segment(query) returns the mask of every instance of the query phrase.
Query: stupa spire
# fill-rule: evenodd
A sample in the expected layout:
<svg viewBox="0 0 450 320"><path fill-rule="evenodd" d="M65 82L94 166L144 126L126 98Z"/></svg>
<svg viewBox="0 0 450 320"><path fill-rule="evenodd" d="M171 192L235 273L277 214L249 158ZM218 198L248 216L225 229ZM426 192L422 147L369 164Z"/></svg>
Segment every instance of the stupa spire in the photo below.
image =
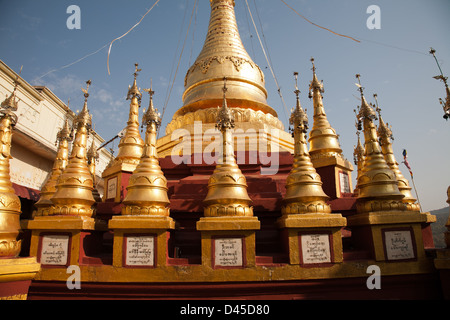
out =
<svg viewBox="0 0 450 320"><path fill-rule="evenodd" d="M357 201L357 209L359 213L363 212L399 210L405 210L406 206L402 202L404 195L399 191L398 184L395 174L389 167L384 157L378 140L377 129L374 123L376 118L376 113L366 100L363 92L364 90L360 83L360 74L356 75L359 83L357 85L361 94L361 106L357 115L358 122L363 124L365 142L364 165L360 176L358 179L358 187L359 193Z"/></svg>
<svg viewBox="0 0 450 320"><path fill-rule="evenodd" d="M96 172L96 162L97 162L99 158L99 154L94 142L93 140L92 143L90 147L87 152L87 159L88 167L93 179L93 196L96 202L101 202L102 200L99 192L96 186L97 185Z"/></svg>
<svg viewBox="0 0 450 320"><path fill-rule="evenodd" d="M403 175L399 168L398 163L395 158L392 145L393 136L392 129L389 124L385 123L381 115L381 110L378 105L377 94L374 94L379 121L378 132L379 139L383 154L388 165L395 174L398 182L398 187L400 191L405 197L403 198L403 202L407 205L407 209L413 211L420 211L420 207L416 200L413 196L411 192L412 188L409 186L409 182Z"/></svg>
<svg viewBox="0 0 450 320"><path fill-rule="evenodd" d="M205 207L204 212L205 217L222 217L226 216L249 217L253 217L253 207L251 207L252 201L248 195L246 179L236 162L234 155L234 151L232 133L230 129L234 128L234 120L230 110L227 105L227 100L226 95L228 91L227 85L228 81L225 77L223 80L223 97L222 106L219 111L216 124L216 128L222 132L222 153L214 171L208 182L208 193L203 203Z"/></svg>
<svg viewBox="0 0 450 320"><path fill-rule="evenodd" d="M294 161L292 169L287 179L286 186L286 194L283 200L282 213L284 215L318 213L331 213L331 207L325 202L329 198L324 192L322 188L322 182L311 161L308 150L306 136L308 125L308 118L306 113L301 106L299 95L300 91L297 84L298 73L294 73L296 84L296 106L292 111L289 123L293 126L295 146Z"/></svg>
<svg viewBox="0 0 450 320"><path fill-rule="evenodd" d="M90 80L86 82L88 88L82 89L85 99L83 108L74 120L73 126L76 131L75 138L68 164L58 180L55 193L51 200L54 204L50 211L50 215L77 216L91 218L94 213L92 206L95 202L92 192L94 187L93 180L87 164L87 141L92 123L92 117L89 113L87 102L89 95L88 91L91 84Z"/></svg>
<svg viewBox="0 0 450 320"><path fill-rule="evenodd" d="M144 143L139 131L139 111L142 95L137 85L137 77L142 70L138 69L138 65L136 62L135 67L133 85L129 87L127 95L127 100L130 100L129 115L127 125L124 131L124 135L120 140L118 153L112 165L121 165L127 167L131 167L127 171L133 171L138 163L142 154L142 150Z"/></svg>
<svg viewBox="0 0 450 320"><path fill-rule="evenodd" d="M68 119L66 118L63 126L57 134L57 138L56 143L58 144L58 148L57 153L50 176L41 190L40 197L39 201L35 203L36 211L36 216L44 216L49 215L50 207L54 204L51 200L56 191L56 186L59 178L65 169L68 163L69 153L69 143L73 138L73 133L71 128L70 128Z"/></svg>
<svg viewBox="0 0 450 320"><path fill-rule="evenodd" d="M361 175L364 164L364 148L361 142L361 141L360 137L361 133L358 129L357 134L357 144L354 148L354 164L357 165L357 182ZM359 193L359 189L357 184L354 192L357 196Z"/></svg>
<svg viewBox="0 0 450 320"><path fill-rule="evenodd" d="M208 31L203 48L195 62L186 74L185 83L185 91L183 95L184 106L176 113L175 117L200 109L211 108L222 101L222 79L227 76L228 82L228 90L227 97L228 107L248 108L277 116L276 112L267 105L267 92L265 88L264 74L261 70L252 60L245 49L241 40L235 16L235 0L210 0L211 13Z"/></svg>
<svg viewBox="0 0 450 320"><path fill-rule="evenodd" d="M337 156L342 158L342 150L339 143L338 136L334 128L329 124L323 103L323 98L324 88L323 83L319 81L316 72L316 68L314 62L314 58L311 58L313 74L313 79L310 84L309 93L309 97L313 98L314 110L314 120L309 139L310 145L310 151L309 151L311 158Z"/></svg>
<svg viewBox="0 0 450 320"><path fill-rule="evenodd" d="M128 192L123 202L124 206L122 210L122 215L131 216L158 216L169 217L170 212L169 205L167 181L160 167L156 147L157 131L161 123L161 119L157 109L154 108L153 99L154 92L152 88L143 90L149 93L150 99L148 110L144 114L142 121L142 125L146 127L145 141L143 151L139 163L130 178L129 184L127 188Z"/></svg>

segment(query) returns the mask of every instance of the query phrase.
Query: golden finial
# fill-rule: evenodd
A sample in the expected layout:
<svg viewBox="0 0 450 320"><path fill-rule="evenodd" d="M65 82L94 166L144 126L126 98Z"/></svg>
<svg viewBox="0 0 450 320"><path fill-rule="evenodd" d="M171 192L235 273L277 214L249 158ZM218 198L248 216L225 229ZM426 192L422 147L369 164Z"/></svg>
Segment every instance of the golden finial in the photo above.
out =
<svg viewBox="0 0 450 320"><path fill-rule="evenodd" d="M366 100L364 96L364 87L362 87L360 79L360 74L357 74L356 77L358 79L358 83L356 83L357 88L358 86L358 91L360 91L361 97L361 105L359 109L359 113L357 115L358 121L362 121L365 118L372 120L376 120L377 119L375 111L369 105Z"/></svg>
<svg viewBox="0 0 450 320"><path fill-rule="evenodd" d="M86 81L86 89L82 88L81 89L84 94L85 99L83 108L79 114L78 114L73 123L74 127L78 126L79 124L83 124L88 130L88 132L91 128L92 122L92 116L89 112L87 105L87 101L90 95L89 94L89 88L91 85L91 80L87 80L89 81Z"/></svg>
<svg viewBox="0 0 450 320"><path fill-rule="evenodd" d="M231 129L235 127L235 124L233 116L230 109L229 109L227 105L226 94L228 90L227 85L227 78L225 77L223 78L224 84L224 86L222 90L223 92L223 99L222 108L219 107L219 110L217 118L216 127L218 130L222 131L227 129Z"/></svg>
<svg viewBox="0 0 450 320"><path fill-rule="evenodd" d="M129 89L127 95L127 100L131 100L134 97L136 97L140 103L142 96L139 89L137 85L137 77L142 70L138 68L138 63L135 63L135 71L133 74L134 78L133 85L128 87L130 88Z"/></svg>
<svg viewBox="0 0 450 320"><path fill-rule="evenodd" d="M295 89L297 89L293 92L296 94L296 105L297 106L292 109L292 113L289 120L291 125L293 126L293 129L294 133L296 129L301 128L302 133L306 133L308 128L308 118L306 113L301 106L299 95L301 92L298 87L298 72L294 72L295 84Z"/></svg>
<svg viewBox="0 0 450 320"><path fill-rule="evenodd" d="M147 110L144 114L142 122L142 126L144 125L148 126L152 123L154 123L156 127L156 131L158 129L161 124L161 119L160 114L156 108L154 107L153 100L153 96L155 93L152 88L152 78L151 81L151 85L149 89L144 89L144 91L148 93L150 97L149 106Z"/></svg>
<svg viewBox="0 0 450 320"><path fill-rule="evenodd" d="M441 74L437 76L434 77L434 79L443 81L446 89L446 93L447 95L445 103L444 100L440 98L439 100L444 110L444 119L448 120L450 117L450 90L447 83L448 77L444 76L441 68L435 54L436 50L435 51L432 47L429 53L433 55Z"/></svg>

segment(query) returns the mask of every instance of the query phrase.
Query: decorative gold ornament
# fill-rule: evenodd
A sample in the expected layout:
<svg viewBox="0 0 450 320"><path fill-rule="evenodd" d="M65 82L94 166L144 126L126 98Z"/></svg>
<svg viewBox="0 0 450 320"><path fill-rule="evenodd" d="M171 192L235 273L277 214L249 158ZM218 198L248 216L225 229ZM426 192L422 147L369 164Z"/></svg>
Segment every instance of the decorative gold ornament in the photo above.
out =
<svg viewBox="0 0 450 320"><path fill-rule="evenodd" d="M237 165L235 157L231 130L235 125L232 113L227 105L226 94L228 90L227 85L227 78L224 78L223 97L222 108L219 107L218 115L216 123L216 127L222 134L222 153L214 171L208 182L208 192L204 202L204 217L223 217L227 216L246 217L253 217L253 212L252 201L248 195L246 179Z"/></svg>
<svg viewBox="0 0 450 320"><path fill-rule="evenodd" d="M265 88L264 76L262 71L252 60L243 46L237 25L234 8L235 4L233 0L211 0L211 14L207 36L202 50L197 59L187 73L185 79L185 91L183 95L183 107L177 111L174 118L202 109L211 108L211 105L218 105L222 99L222 79L227 76L228 86L227 102L229 108L247 108L273 115L277 118L277 114L267 103L267 92Z"/></svg>
<svg viewBox="0 0 450 320"><path fill-rule="evenodd" d="M142 122L147 127L146 131L145 140L142 156L138 165L130 178L129 184L127 188L127 194L123 202L124 206L122 210L122 215L135 216L163 216L168 217L170 213L168 194L167 181L160 167L156 147L156 143L157 131L161 123L161 119L157 109L154 108L153 99L154 92L152 88L143 90L149 93L150 97L149 109L144 114Z"/></svg>
<svg viewBox="0 0 450 320"><path fill-rule="evenodd" d="M61 130L57 134L57 140L58 148L56 158L54 162L51 174L44 186L42 187L39 201L35 203L36 210L35 213L36 216L46 216L50 214L50 209L53 204L51 200L56 191L57 182L59 178L65 169L68 163L69 153L69 143L73 138L73 133L69 125L67 117L64 124Z"/></svg>
<svg viewBox="0 0 450 320"><path fill-rule="evenodd" d="M94 213L92 206L95 202L92 192L93 190L93 178L89 170L87 163L87 141L92 122L92 118L87 107L87 100L89 96L88 91L92 81L87 81L87 89L83 89L85 100L83 108L74 121L73 125L76 130L75 138L68 164L66 168L58 180L55 193L51 200L54 204L50 210L50 215L75 216L92 217Z"/></svg>
<svg viewBox="0 0 450 320"><path fill-rule="evenodd" d="M404 195L399 191L398 184L395 173L389 167L384 157L378 140L377 131L374 121L377 117L375 111L370 107L365 98L363 92L363 88L359 83L357 85L361 94L362 103L357 116L359 124L363 123L365 141L364 166L358 179L358 187L359 193L357 201L357 209L358 213L379 211L401 211L406 210L406 206L402 201ZM361 75L357 75L358 81Z"/></svg>
<svg viewBox="0 0 450 320"><path fill-rule="evenodd" d="M313 99L314 109L313 126L310 132L309 137L310 148L309 153L311 159L329 157L337 157L343 159L342 150L339 143L338 136L334 128L330 124L326 115L323 103L323 98L324 88L323 83L318 80L316 73L316 69L313 58L310 59L313 65L313 79L310 84L309 91L309 97Z"/></svg>
<svg viewBox="0 0 450 320"><path fill-rule="evenodd" d="M15 95L18 84L18 75L14 83L14 89L10 96L2 102L0 110L0 258L15 257L19 255L21 248L21 241L17 241L17 237L20 229L20 225L21 203L12 186L10 175L10 167L12 132L13 127L17 122L17 117L14 113L17 109L17 101Z"/></svg>
<svg viewBox="0 0 450 320"><path fill-rule="evenodd" d="M450 90L447 82L448 78L449 77L445 77L440 66L435 54L436 50L435 51L432 47L429 53L433 55L433 56L440 71L440 75L434 77L434 79L439 80L440 80L444 83L446 91L446 99L445 103L444 100L440 98L439 100L441 105L442 105L444 112L444 119L448 120L450 117Z"/></svg>
<svg viewBox="0 0 450 320"><path fill-rule="evenodd" d="M378 113L379 117L379 122L378 131L379 141L381 146L382 152L388 165L395 174L398 184L399 191L405 196L402 201L406 204L407 210L412 211L420 211L420 207L416 200L413 196L411 192L412 188L409 186L409 182L403 175L399 168L398 163L395 158L392 145L392 140L394 140L392 132L392 128L387 124L383 121L381 114L381 110L378 106L377 96L375 93L374 97L376 101L377 107L376 109Z"/></svg>
<svg viewBox="0 0 450 320"><path fill-rule="evenodd" d="M357 144L354 148L354 162L356 166L357 164L357 182L362 174L362 170L364 166L364 148L361 142L360 135L361 133L358 129L357 134ZM359 195L359 189L357 184L354 191L355 195Z"/></svg>
<svg viewBox="0 0 450 320"><path fill-rule="evenodd" d="M128 88L127 100L130 100L130 108L128 121L124 132L124 136L122 137L118 146L119 148L117 156L112 164L112 166L123 164L128 164L134 169L139 162L142 155L142 151L144 144L144 142L139 131L139 111L142 95L137 85L137 77L141 69L138 69L138 63L135 64L134 80L133 85Z"/></svg>
<svg viewBox="0 0 450 320"><path fill-rule="evenodd" d="M292 111L290 119L290 123L293 127L295 144L294 161L292 169L286 181L286 194L283 199L282 210L283 215L305 214L312 213L331 213L331 207L325 202L329 197L324 193L320 176L316 171L311 161L308 151L306 139L306 135L308 127L308 118L306 113L301 106L299 97L300 91L297 85L297 81L298 73L294 73L296 82L296 106Z"/></svg>

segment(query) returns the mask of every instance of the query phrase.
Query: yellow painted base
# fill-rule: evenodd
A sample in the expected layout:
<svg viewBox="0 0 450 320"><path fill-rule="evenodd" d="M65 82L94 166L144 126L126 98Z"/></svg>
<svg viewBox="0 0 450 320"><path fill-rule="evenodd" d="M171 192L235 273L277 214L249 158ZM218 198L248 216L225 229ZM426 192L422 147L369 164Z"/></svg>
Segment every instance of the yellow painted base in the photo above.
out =
<svg viewBox="0 0 450 320"><path fill-rule="evenodd" d="M342 236L341 229L346 226L346 219L340 214L302 214L300 215L287 215L280 218L277 223L280 228L284 230L283 235L286 246L285 250L289 253L289 264L294 265L303 264L303 255L300 243L302 235L310 235L314 234L323 235L329 235L330 251L331 261L328 263L343 263L343 255Z"/></svg>
<svg viewBox="0 0 450 320"><path fill-rule="evenodd" d="M4 284L20 281L29 281L34 279L40 270L40 264L36 262L36 257L28 257L26 258L16 258L0 259L0 288ZM0 295L0 300L26 300L27 298L28 291L24 292L17 292L12 295Z"/></svg>
<svg viewBox="0 0 450 320"><path fill-rule="evenodd" d="M81 231L92 231L96 229L96 221L92 218L77 216L39 216L41 217L36 217L32 220L26 221L23 225L24 228L31 230L30 255L39 258L39 246L40 240L43 234L70 234L70 239L69 257L68 264L71 265L80 265L81 235Z"/></svg>
<svg viewBox="0 0 450 320"><path fill-rule="evenodd" d="M413 242L415 255L414 259L419 260L426 258L422 234L422 224L433 222L436 218L428 213L424 213L403 211L388 211L384 212L372 212L354 215L347 218L348 224L353 233L359 232L358 229L366 230L364 232L368 232L371 240L370 244L366 243L366 246L372 246L369 248L365 248L372 252L376 261L388 261L385 240L383 236L384 232L391 230L404 230L411 231L411 238Z"/></svg>
<svg viewBox="0 0 450 320"><path fill-rule="evenodd" d="M260 223L257 217L203 217L197 223L197 230L201 231L202 261L202 265L206 268L216 268L215 264L214 242L216 238L227 238L242 239L242 260L243 258L242 268L253 268L256 264L256 248L255 231L260 229ZM243 281L245 278L238 277L235 281Z"/></svg>
<svg viewBox="0 0 450 320"><path fill-rule="evenodd" d="M126 237L130 236L149 235L154 236L156 243L155 247L156 253L154 256L155 262L154 267L159 268L167 265L168 251L167 247L169 236L167 231L175 228L175 223L172 218L160 216L117 216L110 220L109 225L110 229L114 230L113 257L113 266L120 268L124 267L125 251L125 243Z"/></svg>

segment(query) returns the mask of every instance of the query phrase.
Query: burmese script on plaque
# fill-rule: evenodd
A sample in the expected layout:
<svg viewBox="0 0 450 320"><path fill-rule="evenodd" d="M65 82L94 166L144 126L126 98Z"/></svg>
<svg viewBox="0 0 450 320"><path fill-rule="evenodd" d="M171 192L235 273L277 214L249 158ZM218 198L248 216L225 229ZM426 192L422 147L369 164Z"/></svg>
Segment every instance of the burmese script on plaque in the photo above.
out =
<svg viewBox="0 0 450 320"><path fill-rule="evenodd" d="M331 263L331 254L329 236L328 234L313 234L309 235L302 235L301 238L302 253L303 263L306 264Z"/></svg>
<svg viewBox="0 0 450 320"><path fill-rule="evenodd" d="M116 197L117 189L117 184L118 180L116 176L115 178L109 179L107 183L107 199L112 199Z"/></svg>
<svg viewBox="0 0 450 320"><path fill-rule="evenodd" d="M154 267L154 247L155 241L154 236L131 236L126 238L126 257L125 261L127 266L131 266Z"/></svg>
<svg viewBox="0 0 450 320"><path fill-rule="evenodd" d="M67 265L68 261L69 243L69 235L48 235L42 237L42 247L40 260L41 264L45 265L49 265L62 266Z"/></svg>
<svg viewBox="0 0 450 320"><path fill-rule="evenodd" d="M240 238L225 238L223 239L215 239L215 248L214 265L221 267L243 267L243 251L242 244L243 240Z"/></svg>
<svg viewBox="0 0 450 320"><path fill-rule="evenodd" d="M385 240L387 259L390 260L397 260L414 259L415 257L414 249L411 235L411 231L403 230L405 231L385 231Z"/></svg>

